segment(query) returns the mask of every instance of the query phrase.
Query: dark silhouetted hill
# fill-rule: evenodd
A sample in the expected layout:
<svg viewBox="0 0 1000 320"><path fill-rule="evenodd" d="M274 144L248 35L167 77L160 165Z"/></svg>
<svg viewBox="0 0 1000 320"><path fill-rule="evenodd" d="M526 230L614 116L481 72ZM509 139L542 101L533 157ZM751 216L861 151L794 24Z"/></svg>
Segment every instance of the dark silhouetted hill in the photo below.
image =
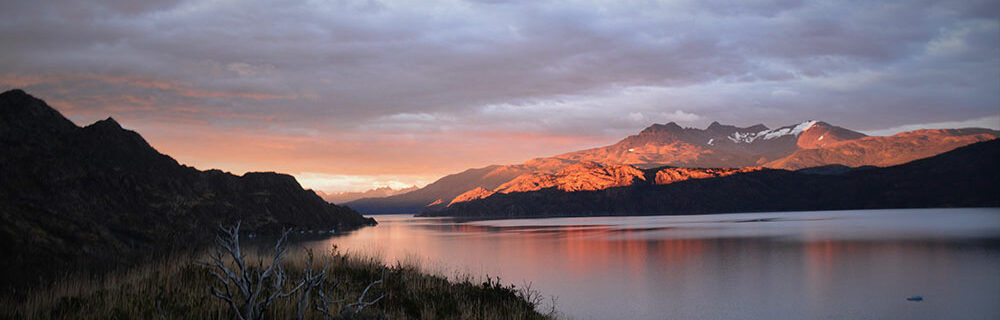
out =
<svg viewBox="0 0 1000 320"><path fill-rule="evenodd" d="M18 89L0 93L0 222L0 254L5 259L2 267L3 285L36 281L38 277L70 272L78 268L99 268L126 263L162 250L197 246L214 235L215 226L243 220L243 230L262 233L275 232L284 227L321 230L352 229L376 223L349 208L330 204L311 191L304 190L292 176L272 172L252 173L238 176L217 170L201 171L180 164L170 157L159 153L135 132L123 129L114 119L109 118L80 128L42 101Z"/></svg>

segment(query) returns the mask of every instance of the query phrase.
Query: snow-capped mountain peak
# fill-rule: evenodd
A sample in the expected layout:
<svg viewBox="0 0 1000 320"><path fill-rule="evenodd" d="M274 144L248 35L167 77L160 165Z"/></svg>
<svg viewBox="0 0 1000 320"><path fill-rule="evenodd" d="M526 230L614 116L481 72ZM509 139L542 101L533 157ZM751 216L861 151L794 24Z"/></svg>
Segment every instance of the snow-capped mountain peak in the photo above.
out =
<svg viewBox="0 0 1000 320"><path fill-rule="evenodd" d="M790 135L797 136L815 126L819 121L811 120L792 126L784 127L776 129L769 129L756 132L735 132L729 136L727 138L735 143L752 143L758 140L769 140Z"/></svg>

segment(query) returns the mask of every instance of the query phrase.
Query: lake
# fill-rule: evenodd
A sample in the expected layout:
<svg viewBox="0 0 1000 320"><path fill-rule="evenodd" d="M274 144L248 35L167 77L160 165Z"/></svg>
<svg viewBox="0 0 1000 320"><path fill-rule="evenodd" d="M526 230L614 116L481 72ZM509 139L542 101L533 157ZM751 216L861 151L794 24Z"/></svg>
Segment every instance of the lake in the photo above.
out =
<svg viewBox="0 0 1000 320"><path fill-rule="evenodd" d="M1000 208L983 209L924 209L759 213L682 216L596 217L498 220L455 223L447 219L400 216L375 216L380 224L306 245L324 250L334 243L343 251L373 254L388 262L418 263L426 269L446 275L463 274L498 277L519 287L528 282L543 294L555 296L557 309L571 319L1000 319ZM923 296L923 302L907 301L908 296Z"/></svg>

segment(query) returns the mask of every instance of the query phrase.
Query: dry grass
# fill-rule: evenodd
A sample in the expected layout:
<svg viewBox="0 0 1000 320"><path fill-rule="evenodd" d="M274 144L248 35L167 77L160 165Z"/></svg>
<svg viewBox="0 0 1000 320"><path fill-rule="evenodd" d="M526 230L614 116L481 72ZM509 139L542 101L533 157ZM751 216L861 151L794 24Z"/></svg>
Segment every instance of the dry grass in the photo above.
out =
<svg viewBox="0 0 1000 320"><path fill-rule="evenodd" d="M0 318L8 319L231 319L233 315L226 304L209 293L209 286L216 284L207 267L197 264L204 257L173 257L127 271L99 277L77 275L17 297L0 298ZM325 288L335 288L332 299L347 299L342 303L330 305L330 310L339 310L347 303L355 301L368 284L378 279L384 282L373 287L368 297L376 297L384 294L385 298L357 314L341 317L359 319L552 319L554 312L542 315L536 309L541 301L539 294L529 289L503 285L497 280L487 278L483 281L471 276L448 279L442 276L429 274L414 264L397 263L389 267L371 257L339 253L335 251L317 257L312 270L322 269L322 261L330 261ZM282 263L291 279L300 279L306 267L310 255L305 249L289 253ZM274 319L294 318L298 294L280 299L268 310L267 317ZM267 255L251 253L246 262L256 264L259 258L267 262ZM323 319L319 312L310 310L305 319Z"/></svg>

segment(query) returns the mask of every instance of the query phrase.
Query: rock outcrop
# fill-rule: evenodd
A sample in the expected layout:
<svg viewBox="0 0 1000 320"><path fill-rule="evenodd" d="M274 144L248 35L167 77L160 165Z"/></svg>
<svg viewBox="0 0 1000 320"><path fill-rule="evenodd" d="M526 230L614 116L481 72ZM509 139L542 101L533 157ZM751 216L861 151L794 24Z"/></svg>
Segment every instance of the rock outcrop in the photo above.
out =
<svg viewBox="0 0 1000 320"><path fill-rule="evenodd" d="M656 171L654 183L660 185L668 184L683 181L694 179L702 179L723 177L735 174L764 170L764 167L745 167L743 168L667 168Z"/></svg>
<svg viewBox="0 0 1000 320"><path fill-rule="evenodd" d="M453 205L451 204L462 202L480 199L486 198L495 193L495 192L486 189L481 187L476 188L461 194L453 199L448 205Z"/></svg>
<svg viewBox="0 0 1000 320"><path fill-rule="evenodd" d="M567 191L598 190L614 187L633 185L636 181L644 181L645 177L642 171L630 165L617 165L605 166L595 162L588 161L570 165L553 174L539 173L523 175L518 177L513 180L498 187L495 192L505 193L534 191L542 189L554 187L560 190Z"/></svg>
<svg viewBox="0 0 1000 320"><path fill-rule="evenodd" d="M505 194L517 192L531 192L550 188L566 192L603 190L609 188L656 184L660 185L695 179L703 179L723 177L735 174L766 170L762 167L728 168L678 168L672 167L648 169L644 170L628 165L616 165L606 166L593 162L583 162L566 167L554 174L541 173L527 174L520 176L509 182L502 185L494 190L489 190L479 187L462 194L455 198L448 206L458 203L486 198L496 194ZM652 177L653 181L647 181L648 177Z"/></svg>

